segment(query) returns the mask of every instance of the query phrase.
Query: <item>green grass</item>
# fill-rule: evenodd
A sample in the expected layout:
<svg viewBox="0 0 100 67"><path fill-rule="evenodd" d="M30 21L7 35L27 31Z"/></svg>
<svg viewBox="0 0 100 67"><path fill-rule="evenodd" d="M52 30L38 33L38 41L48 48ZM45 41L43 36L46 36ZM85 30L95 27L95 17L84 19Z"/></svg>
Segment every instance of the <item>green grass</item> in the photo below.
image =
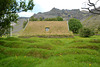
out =
<svg viewBox="0 0 100 67"><path fill-rule="evenodd" d="M78 36L76 36L73 38L40 38L36 37L26 38L20 38L14 37L4 38L0 38L0 67L100 67L100 35L96 35L98 36L93 36L89 38L82 38Z"/></svg>

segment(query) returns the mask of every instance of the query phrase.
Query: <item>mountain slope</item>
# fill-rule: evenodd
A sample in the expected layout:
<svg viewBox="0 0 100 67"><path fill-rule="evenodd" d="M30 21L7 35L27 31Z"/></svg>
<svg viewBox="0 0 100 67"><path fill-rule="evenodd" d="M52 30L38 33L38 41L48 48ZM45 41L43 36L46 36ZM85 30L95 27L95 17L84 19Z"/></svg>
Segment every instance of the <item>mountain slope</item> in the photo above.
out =
<svg viewBox="0 0 100 67"><path fill-rule="evenodd" d="M42 13L40 12L37 14L32 15L36 18L41 18L39 17L44 18L53 18L59 16L63 18L65 20L69 20L71 18L75 18L80 20L84 18L85 17L92 15L86 11L85 12L81 11L78 9L66 10L68 9L63 10L65 9L61 10L56 8L53 8L53 9L47 12Z"/></svg>
<svg viewBox="0 0 100 67"><path fill-rule="evenodd" d="M88 17L87 17L82 20L81 21L84 26L87 27L95 29L99 27L97 26L100 26L100 15L92 15Z"/></svg>
<svg viewBox="0 0 100 67"><path fill-rule="evenodd" d="M25 20L26 22L28 18L24 18L22 17L20 18L19 18L17 23L13 26L13 32L12 30L13 35L19 35L19 33L23 28L23 24Z"/></svg>

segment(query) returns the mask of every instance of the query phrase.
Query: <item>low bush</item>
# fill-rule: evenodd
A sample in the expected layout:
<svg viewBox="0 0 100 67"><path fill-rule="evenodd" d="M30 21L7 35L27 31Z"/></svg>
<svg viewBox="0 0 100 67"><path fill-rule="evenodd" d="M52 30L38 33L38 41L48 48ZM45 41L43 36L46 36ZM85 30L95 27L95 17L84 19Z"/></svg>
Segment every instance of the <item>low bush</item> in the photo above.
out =
<svg viewBox="0 0 100 67"><path fill-rule="evenodd" d="M98 26L98 31L100 31L100 26Z"/></svg>
<svg viewBox="0 0 100 67"><path fill-rule="evenodd" d="M92 29L86 28L81 28L79 32L79 35L82 37L89 37L94 35L94 31L90 30Z"/></svg>

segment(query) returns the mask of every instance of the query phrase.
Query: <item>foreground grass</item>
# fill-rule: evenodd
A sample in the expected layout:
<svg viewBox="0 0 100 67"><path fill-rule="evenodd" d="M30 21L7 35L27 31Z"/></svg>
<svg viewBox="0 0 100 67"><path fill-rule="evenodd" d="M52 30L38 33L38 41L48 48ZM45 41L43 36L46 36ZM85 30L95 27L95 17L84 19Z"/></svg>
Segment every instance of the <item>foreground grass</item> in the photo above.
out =
<svg viewBox="0 0 100 67"><path fill-rule="evenodd" d="M89 38L82 38L77 36L73 38L35 38L37 37L29 38L16 38L12 37L8 38L0 38L0 67L100 67L100 36L93 36Z"/></svg>

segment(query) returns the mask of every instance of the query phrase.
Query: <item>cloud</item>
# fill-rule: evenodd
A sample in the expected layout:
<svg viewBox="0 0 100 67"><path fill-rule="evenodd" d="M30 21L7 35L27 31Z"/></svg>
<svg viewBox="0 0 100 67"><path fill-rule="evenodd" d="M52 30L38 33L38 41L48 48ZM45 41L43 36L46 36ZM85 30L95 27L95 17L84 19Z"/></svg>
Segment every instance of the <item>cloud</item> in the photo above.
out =
<svg viewBox="0 0 100 67"><path fill-rule="evenodd" d="M44 10L41 6L41 4L37 3L34 1L35 7L34 5L33 11L34 13L43 12L44 12Z"/></svg>
<svg viewBox="0 0 100 67"><path fill-rule="evenodd" d="M33 15L35 13L31 12L22 12L17 14L21 17L29 17Z"/></svg>
<svg viewBox="0 0 100 67"><path fill-rule="evenodd" d="M24 12L24 13L23 12L19 14L20 16L30 16L33 15L33 13L38 13L38 12L47 12L47 11L50 11L53 8L55 7L55 8L58 8L58 9L81 9L81 8L83 6L82 3L84 3L84 2L88 2L88 0L34 0L34 3L35 5L33 9L32 12L28 12L28 13L26 13ZM97 1L96 0L91 0L91 2ZM100 4L100 1L99 1L99 4ZM32 12L34 12L32 13ZM100 6L100 5L99 6Z"/></svg>
<svg viewBox="0 0 100 67"><path fill-rule="evenodd" d="M48 11L52 9L53 7L61 9L81 9L82 3L83 2L87 1L85 0L34 0L35 3L40 5L43 10L44 11Z"/></svg>

